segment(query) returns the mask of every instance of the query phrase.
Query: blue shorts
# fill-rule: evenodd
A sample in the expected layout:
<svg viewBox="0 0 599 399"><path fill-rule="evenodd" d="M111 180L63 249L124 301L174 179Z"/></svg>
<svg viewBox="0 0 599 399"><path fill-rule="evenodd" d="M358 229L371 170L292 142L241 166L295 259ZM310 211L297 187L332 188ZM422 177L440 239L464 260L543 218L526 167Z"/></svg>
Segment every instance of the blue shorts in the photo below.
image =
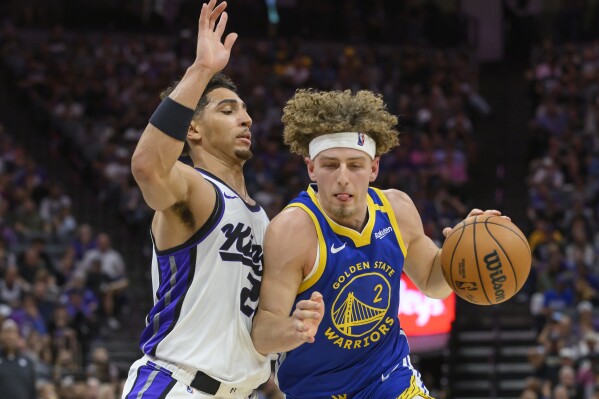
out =
<svg viewBox="0 0 599 399"><path fill-rule="evenodd" d="M354 394L350 394L341 392L325 396L307 394L300 398L287 395L286 399L304 399L308 398L315 399L413 399L417 398L428 399L434 399L429 396L429 392L422 381L420 373L412 366L409 356L407 356L399 363L391 367L378 377L374 381L359 392Z"/></svg>

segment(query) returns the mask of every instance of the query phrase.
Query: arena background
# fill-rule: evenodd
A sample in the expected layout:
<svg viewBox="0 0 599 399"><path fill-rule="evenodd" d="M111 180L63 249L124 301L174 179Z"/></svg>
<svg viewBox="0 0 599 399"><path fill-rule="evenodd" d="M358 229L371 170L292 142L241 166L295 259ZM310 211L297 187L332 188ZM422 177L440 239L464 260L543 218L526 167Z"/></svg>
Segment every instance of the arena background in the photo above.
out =
<svg viewBox="0 0 599 399"><path fill-rule="evenodd" d="M599 194L599 9L598 0L436 0L330 0L231 0L229 28L241 34L225 72L234 78L253 118L253 158L246 178L251 194L272 216L308 183L301 159L290 155L281 142L281 106L297 88L371 90L383 94L390 110L400 116L401 146L383 159L377 187L397 187L412 196L421 213L427 234L440 243L442 228L459 222L472 207L502 210L527 234L534 256L532 273L523 290L506 304L480 308L455 299L455 319L449 332L424 328L413 340L414 360L432 394L439 398L599 398L599 237L597 233ZM158 92L181 74L194 57L199 0L53 0L3 0L0 7L0 319L12 318L20 326L22 352L36 363L36 388L40 398L116 398L131 361L138 357L137 340L150 304L148 221L151 215L132 179L128 162L137 140L159 100ZM432 303L426 316L403 303L402 318L428 318L446 315L453 305L439 311ZM0 364L0 398L8 384L22 384L17 375L7 377ZM263 398L282 397L270 380L260 391Z"/></svg>

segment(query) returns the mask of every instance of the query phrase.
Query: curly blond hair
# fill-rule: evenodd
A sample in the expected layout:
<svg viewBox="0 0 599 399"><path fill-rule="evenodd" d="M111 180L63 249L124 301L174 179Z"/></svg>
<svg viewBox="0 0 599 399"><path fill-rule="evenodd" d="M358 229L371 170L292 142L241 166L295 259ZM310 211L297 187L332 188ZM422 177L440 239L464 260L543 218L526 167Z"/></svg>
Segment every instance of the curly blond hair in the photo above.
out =
<svg viewBox="0 0 599 399"><path fill-rule="evenodd" d="M299 89L295 94L286 104L283 111L282 121L284 125L283 135L285 144L289 145L291 152L304 156L309 156L309 144L312 139L325 134L351 131L364 133L371 137L376 143L376 156L380 156L399 144L398 132L395 128L398 122L397 117L388 112L381 96L367 90L361 90L354 94L350 90L340 91L318 91L311 89Z"/></svg>

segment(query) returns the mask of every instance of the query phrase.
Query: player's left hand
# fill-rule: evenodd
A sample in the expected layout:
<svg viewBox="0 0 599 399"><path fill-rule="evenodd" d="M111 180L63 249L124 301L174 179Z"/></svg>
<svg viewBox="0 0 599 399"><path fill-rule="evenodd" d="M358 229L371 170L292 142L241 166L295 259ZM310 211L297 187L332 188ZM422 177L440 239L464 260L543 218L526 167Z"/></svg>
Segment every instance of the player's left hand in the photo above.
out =
<svg viewBox="0 0 599 399"><path fill-rule="evenodd" d="M485 211L475 208L470 211L470 212L466 218L466 219L470 217L482 215L487 215L500 216L508 220L512 220L507 216L502 216L501 212L497 210L485 210ZM448 227L447 227L443 229L443 234L446 238L452 233L453 229L454 228Z"/></svg>
<svg viewBox="0 0 599 399"><path fill-rule="evenodd" d="M300 336L300 338L303 342L314 343L318 327L324 316L324 303L322 294L318 292L313 292L309 300L302 300L297 303L296 308L292 314L292 318L295 319L295 327Z"/></svg>

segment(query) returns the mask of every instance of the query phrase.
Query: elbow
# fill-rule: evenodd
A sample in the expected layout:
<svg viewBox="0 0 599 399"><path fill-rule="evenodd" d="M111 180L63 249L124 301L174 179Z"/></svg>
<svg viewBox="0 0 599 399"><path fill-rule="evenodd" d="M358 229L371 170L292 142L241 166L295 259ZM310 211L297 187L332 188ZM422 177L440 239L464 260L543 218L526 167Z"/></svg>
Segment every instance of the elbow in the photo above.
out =
<svg viewBox="0 0 599 399"><path fill-rule="evenodd" d="M265 356L269 353L268 348L264 345L263 345L261 341L258 337L256 333L255 329L252 329L251 336L252 342L256 351L260 354L264 356Z"/></svg>
<svg viewBox="0 0 599 399"><path fill-rule="evenodd" d="M150 157L144 155L143 152L136 150L133 155L131 161L131 171L134 178L137 183L142 183L151 181L155 176L155 171L152 165Z"/></svg>
<svg viewBox="0 0 599 399"><path fill-rule="evenodd" d="M259 341L255 340L253 340L254 344L255 351L264 356L267 356L269 353L268 349L263 345L260 344Z"/></svg>
<svg viewBox="0 0 599 399"><path fill-rule="evenodd" d="M256 314L256 317L254 319L251 332L251 339L253 344L256 351L262 355L266 356L269 352L269 348L264 344L265 340L261 338L259 331L260 331L258 319L259 319L259 314Z"/></svg>

